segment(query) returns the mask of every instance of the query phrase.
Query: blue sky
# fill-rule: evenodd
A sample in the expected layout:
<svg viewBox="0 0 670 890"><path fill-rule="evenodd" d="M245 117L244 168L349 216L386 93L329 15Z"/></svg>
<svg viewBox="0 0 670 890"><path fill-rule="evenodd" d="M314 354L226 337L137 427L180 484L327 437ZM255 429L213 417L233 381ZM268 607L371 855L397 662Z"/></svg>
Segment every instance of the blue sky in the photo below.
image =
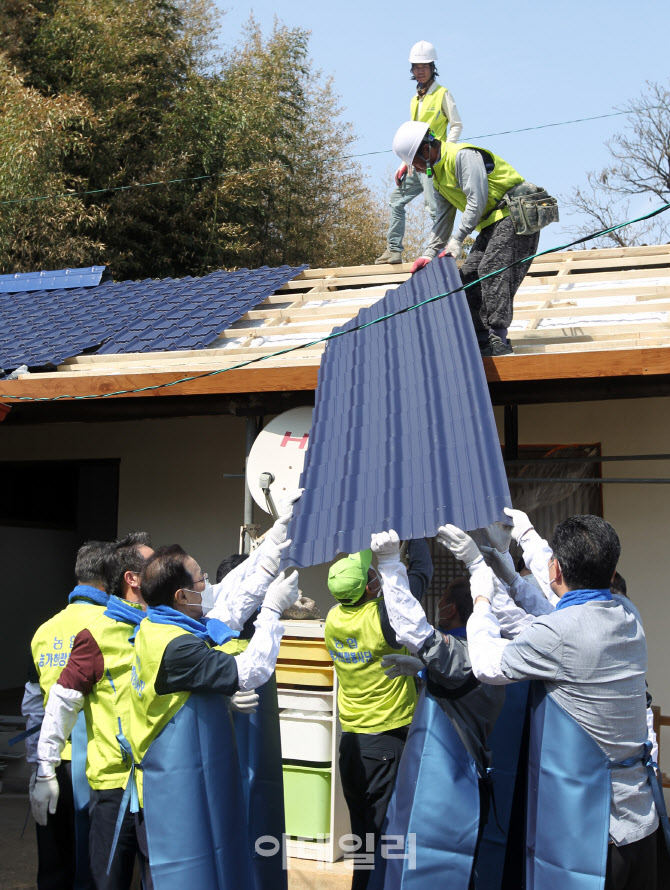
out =
<svg viewBox="0 0 670 890"><path fill-rule="evenodd" d="M665 0L639 0L634 4L620 0L563 0L559 2L509 0L505 3L482 0L478 3L365 3L342 0L337 3L319 3L302 0L258 0L253 3L216 0L226 13L220 38L225 47L235 44L252 9L265 31L271 30L274 14L287 24L311 30L310 52L317 67L332 78L358 138L357 151L368 152L389 149L396 128L406 119L414 85L409 79L407 58L411 44L420 39L430 40L438 47L440 82L451 89L464 122L463 140L515 129L611 112L628 100L638 98L647 80L670 83L670 67L667 44L670 22L670 4ZM608 162L605 141L623 128L626 118L620 117L525 133L485 137L478 140L514 165L522 175L558 196L586 181L586 170L598 170ZM563 227L577 222L564 212L561 223L544 231L541 246L554 246L568 240ZM395 159L391 154L364 161L372 178L378 182ZM658 205L655 201L636 203L640 212Z"/></svg>

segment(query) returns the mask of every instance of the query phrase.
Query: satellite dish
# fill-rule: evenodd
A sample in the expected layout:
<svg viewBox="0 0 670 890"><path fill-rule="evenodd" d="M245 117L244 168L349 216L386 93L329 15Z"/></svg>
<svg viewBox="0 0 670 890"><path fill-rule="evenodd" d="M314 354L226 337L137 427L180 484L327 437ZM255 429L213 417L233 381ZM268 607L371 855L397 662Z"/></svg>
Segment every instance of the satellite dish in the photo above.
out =
<svg viewBox="0 0 670 890"><path fill-rule="evenodd" d="M266 512L273 513L272 506L278 505L286 493L293 491L299 487L299 480L304 464L312 421L313 407L300 407L286 411L269 422L255 440L247 461L246 476L248 485L254 501Z"/></svg>

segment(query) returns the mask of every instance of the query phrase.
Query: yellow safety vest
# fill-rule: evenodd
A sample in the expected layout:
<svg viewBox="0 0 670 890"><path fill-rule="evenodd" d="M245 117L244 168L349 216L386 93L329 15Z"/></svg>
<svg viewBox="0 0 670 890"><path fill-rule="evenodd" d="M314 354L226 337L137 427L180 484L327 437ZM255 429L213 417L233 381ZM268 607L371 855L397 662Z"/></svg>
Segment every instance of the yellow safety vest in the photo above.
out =
<svg viewBox="0 0 670 890"><path fill-rule="evenodd" d="M131 688L130 733L128 737L136 764L140 765L150 745L173 716L188 700L191 693L187 691L162 695L156 693L155 684L166 647L174 639L189 632L175 625L159 624L146 620L141 624L136 636L132 671ZM135 772L140 806L143 806L143 789L141 769Z"/></svg>
<svg viewBox="0 0 670 890"><path fill-rule="evenodd" d="M131 756L123 751L117 737L120 732L128 738L130 710L130 689L133 658L133 645L129 640L135 628L124 622L119 622L103 614L89 625L88 629L100 648L104 659L104 675L85 698L84 707L88 743L86 772L91 788L99 790L125 787L131 766ZM143 611L139 604L125 603L130 606Z"/></svg>
<svg viewBox="0 0 670 890"><path fill-rule="evenodd" d="M62 671L67 664L75 638L80 631L91 624L105 608L95 603L79 601L70 604L39 627L31 642L31 653L39 679L39 684L44 697L44 705L46 706L50 689L58 680ZM71 745L68 739L61 755L61 760L71 760Z"/></svg>
<svg viewBox="0 0 670 890"><path fill-rule="evenodd" d="M339 685L338 702L341 726L345 731L361 733L383 732L403 726L411 722L417 700L416 684L413 677L387 678L381 666L381 658L387 654L409 654L406 648L395 649L388 645L383 634L379 611L382 600L378 598L358 606L337 605L328 612L325 628L325 641L335 665Z"/></svg>
<svg viewBox="0 0 670 890"><path fill-rule="evenodd" d="M435 90L425 95L421 100L421 107L419 112L419 98L415 95L412 99L410 105L410 112L411 120L428 123L430 131L441 141L445 140L449 121L442 108L443 97L448 90L439 84Z"/></svg>
<svg viewBox="0 0 670 890"><path fill-rule="evenodd" d="M250 639L241 639L237 638L230 640L226 643L218 647L223 651L234 656L246 651L250 642Z"/></svg>
<svg viewBox="0 0 670 890"><path fill-rule="evenodd" d="M488 201L482 219L475 229L480 231L509 215L509 209L505 207L499 210L492 210L509 189L525 181L523 177L508 163L488 150L468 143L453 143L441 142L441 158L433 167L433 183L436 190L451 204L462 212L467 204L467 197L458 184L455 171L457 153L464 149L473 149L489 157L494 165L493 170L487 174L489 191Z"/></svg>
<svg viewBox="0 0 670 890"><path fill-rule="evenodd" d="M191 693L186 691L161 695L156 692L155 684L165 651L170 641L190 631L173 625L155 623L146 619L140 626L135 641L131 683L130 733L128 737L135 762L140 765L149 747L166 725L189 699ZM221 646L209 646L236 655L245 649L249 641L232 640ZM142 773L140 769L135 772L140 805L143 806L143 792ZM222 697L222 707L226 706ZM238 644L244 644L240 649Z"/></svg>

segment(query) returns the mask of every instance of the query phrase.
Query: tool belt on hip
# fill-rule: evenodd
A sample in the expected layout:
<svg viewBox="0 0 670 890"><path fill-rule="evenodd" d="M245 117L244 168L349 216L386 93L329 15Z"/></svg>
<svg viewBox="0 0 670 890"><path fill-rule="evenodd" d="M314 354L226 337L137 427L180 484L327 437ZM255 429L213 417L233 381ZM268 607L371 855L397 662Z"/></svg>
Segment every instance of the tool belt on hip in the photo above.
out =
<svg viewBox="0 0 670 890"><path fill-rule="evenodd" d="M509 214L516 234L521 235L533 234L551 223L559 221L559 213L557 200L548 194L546 190L529 182L524 182L511 188L483 219L484 220L495 211L507 206L509 210Z"/></svg>

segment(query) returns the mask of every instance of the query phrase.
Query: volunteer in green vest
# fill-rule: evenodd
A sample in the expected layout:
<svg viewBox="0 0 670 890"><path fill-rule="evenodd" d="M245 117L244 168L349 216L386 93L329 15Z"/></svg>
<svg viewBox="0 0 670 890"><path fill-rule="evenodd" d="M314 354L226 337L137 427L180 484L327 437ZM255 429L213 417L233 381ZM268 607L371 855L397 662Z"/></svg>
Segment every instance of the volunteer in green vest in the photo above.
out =
<svg viewBox="0 0 670 890"><path fill-rule="evenodd" d="M91 873L97 890L128 890L139 851L133 815L128 812L121 825L114 858L107 874L119 808L132 763L127 737L130 705L130 688L134 634L145 613L139 583L139 574L145 560L152 552L147 533L134 533L117 542L105 563L105 583L110 596L105 610L76 635L68 663L50 690L38 746L38 766L34 796L41 806L53 813L57 809L59 787L55 772L79 712L84 711L88 741L86 772L91 789L89 848Z"/></svg>
<svg viewBox="0 0 670 890"><path fill-rule="evenodd" d="M510 354L513 350L507 336L513 313L513 299L531 263L517 262L537 252L540 227L558 219L556 202L542 189L528 182L507 162L489 150L467 143L454 144L441 141L431 132L428 124L409 120L398 129L393 141L393 151L406 163L412 163L418 171L429 173L441 198L462 212L460 226L445 246L441 233L434 230L424 253L414 264L412 273L422 268L435 257L447 254L460 259L464 241L476 228L478 235L460 270L462 283L467 284L512 263L517 265L465 290L482 356L498 356Z"/></svg>
<svg viewBox="0 0 670 890"><path fill-rule="evenodd" d="M217 618L203 618L203 594L208 580L196 561L177 544L157 551L145 564L141 578L142 591L148 605L147 620L142 623L135 642L130 730L142 830L146 835L152 886L157 890L182 890L187 887L215 890L251 890L255 883L248 840L246 810L229 704L250 712L259 702L255 689L268 681L274 671L282 634L281 613L298 598L298 574L273 576L279 561L280 549L275 546L268 570L260 563L267 577L258 584L264 593L253 636L245 649L235 656L222 649L226 642L239 634Z"/></svg>
<svg viewBox="0 0 670 890"><path fill-rule="evenodd" d="M437 82L438 73L435 63L438 57L435 47L427 41L420 41L411 48L409 59L411 66L411 78L416 81L417 91L410 104L410 116L413 121L426 122L439 139L454 143L458 141L462 130L462 122L452 95L448 89ZM395 175L396 186L392 191L389 201L391 216L387 239L387 247L383 254L374 261L378 264L402 262L403 240L405 229L405 206L422 193L425 205L431 216L434 231L439 232L446 243L453 227L455 211L450 205L443 202L437 204L431 178L404 162Z"/></svg>
<svg viewBox="0 0 670 890"><path fill-rule="evenodd" d="M379 577L371 566L372 554L370 549L343 557L331 566L328 577L329 590L340 603L328 612L325 629L325 641L333 660L338 680L338 709L343 732L340 740L339 765L343 791L350 814L352 835L360 840L359 854L373 856L392 792L400 759L417 701L417 691L414 677L388 678L383 671L382 658L392 653L409 653L398 641L388 619ZM409 541L408 556L412 593L420 600L432 577L432 565L426 541ZM363 863L356 861L351 890L365 888L372 872ZM370 850L367 835L372 835L374 842Z"/></svg>
<svg viewBox="0 0 670 890"><path fill-rule="evenodd" d="M76 806L73 785L70 741L65 744L56 774L61 790L60 805L55 813L49 815L47 808L33 798L37 769L37 749L38 735L50 689L66 666L76 635L102 612L107 604L108 596L104 589L104 563L112 545L106 542L90 541L78 549L75 566L76 588L69 594L69 605L39 627L31 642L31 669L22 704L22 712L27 718L27 731L35 730L26 740L26 760L34 765L30 782L30 798L36 825L38 859L37 890L67 890L74 887L76 875L78 889L93 886L88 875L88 849L86 831L88 816L88 786L83 770L80 779L83 798L80 806ZM83 737L83 756L85 760L85 731ZM75 809L79 815L75 821Z"/></svg>

